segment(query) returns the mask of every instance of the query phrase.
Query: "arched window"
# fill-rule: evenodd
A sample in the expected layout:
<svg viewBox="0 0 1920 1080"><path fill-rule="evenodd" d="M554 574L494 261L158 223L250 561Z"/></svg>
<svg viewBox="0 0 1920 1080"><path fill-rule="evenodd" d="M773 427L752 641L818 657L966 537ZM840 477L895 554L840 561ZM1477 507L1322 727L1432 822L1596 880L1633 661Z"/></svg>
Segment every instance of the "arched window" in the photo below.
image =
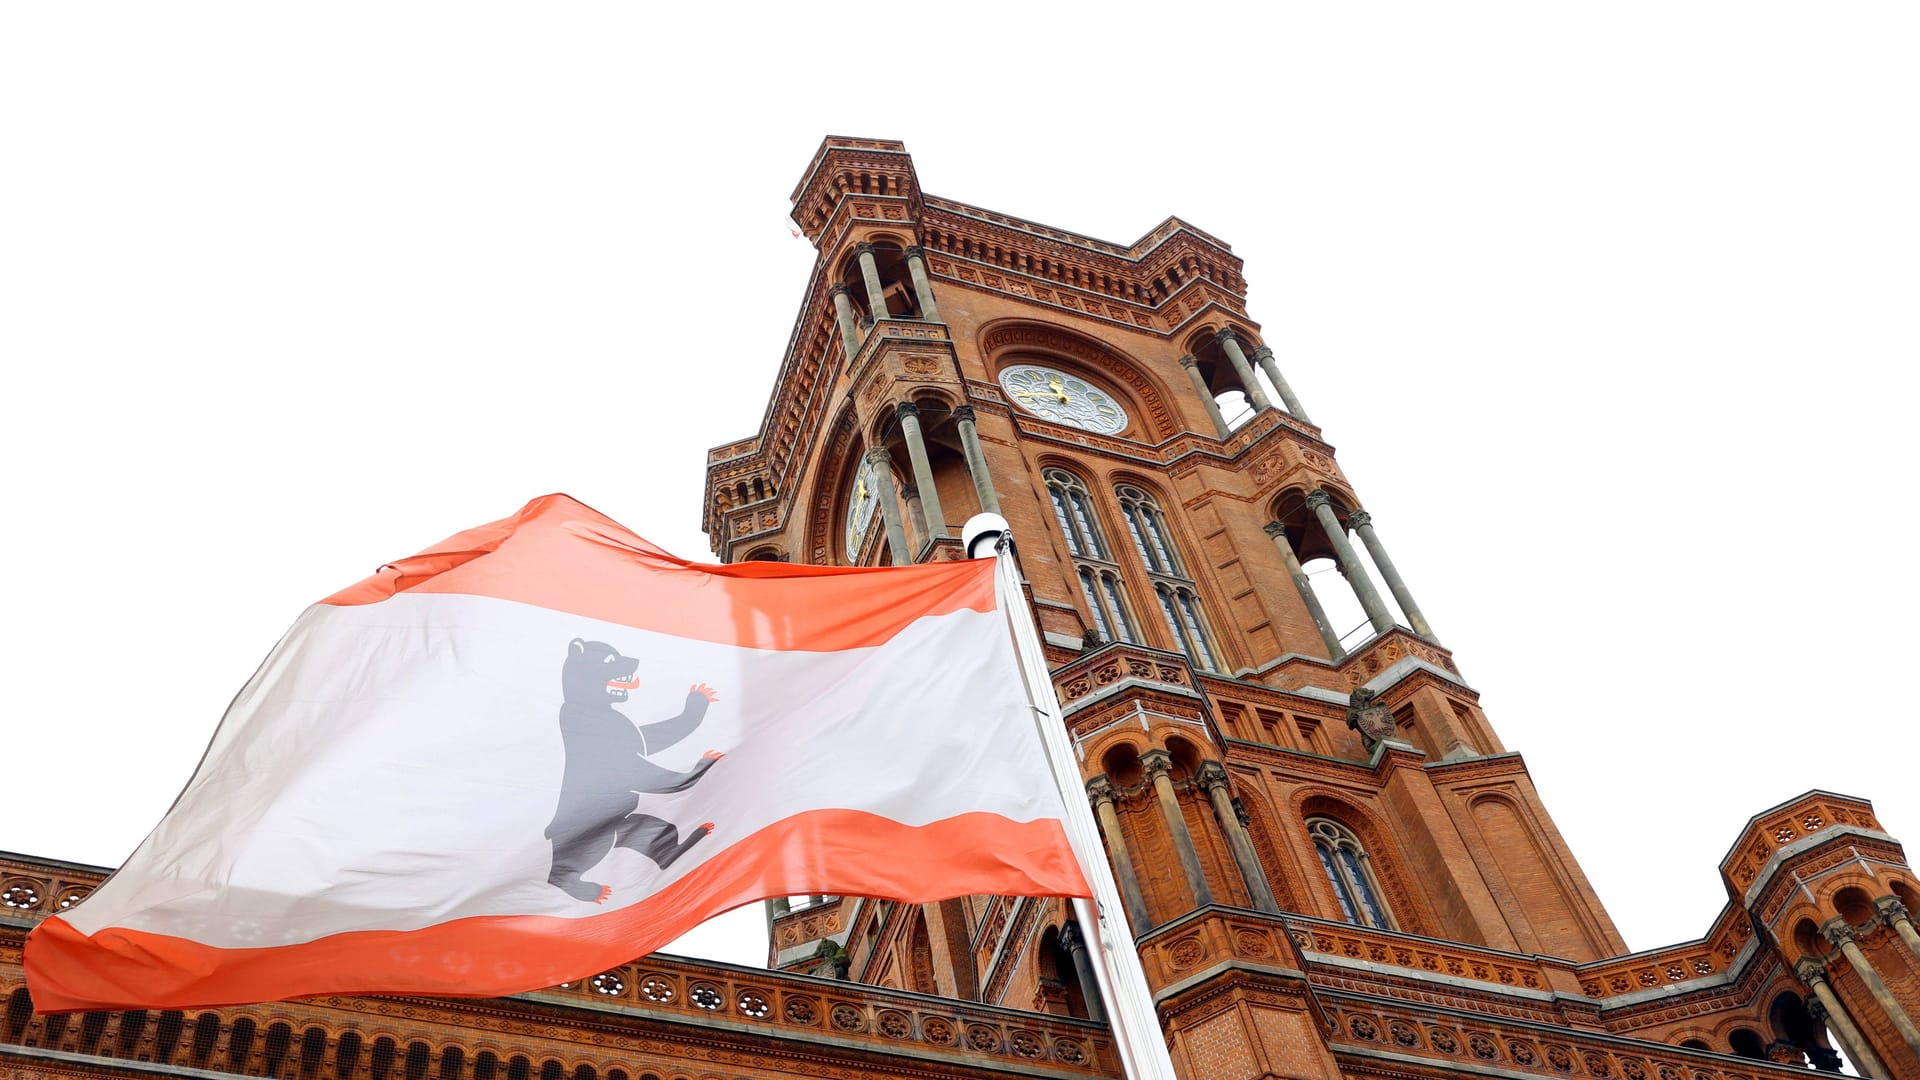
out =
<svg viewBox="0 0 1920 1080"><path fill-rule="evenodd" d="M1152 578L1158 604L1172 639L1196 667L1215 672L1222 669L1204 619L1194 583L1186 572L1161 509L1150 493L1124 484L1115 490L1137 552Z"/></svg>
<svg viewBox="0 0 1920 1080"><path fill-rule="evenodd" d="M1062 469L1050 468L1043 473L1051 504L1073 561L1095 630L1104 641L1136 642L1138 637L1125 600L1124 588L1110 548L1101 532L1086 488L1076 476Z"/></svg>
<svg viewBox="0 0 1920 1080"><path fill-rule="evenodd" d="M1368 865L1369 856L1356 836L1346 827L1331 819L1314 818L1307 821L1308 830L1347 922L1392 930L1393 924L1380 897L1379 890Z"/></svg>
<svg viewBox="0 0 1920 1080"><path fill-rule="evenodd" d="M1768 1060L1763 1039L1757 1032L1747 1028L1737 1028L1728 1035L1731 1052L1735 1055L1755 1060Z"/></svg>

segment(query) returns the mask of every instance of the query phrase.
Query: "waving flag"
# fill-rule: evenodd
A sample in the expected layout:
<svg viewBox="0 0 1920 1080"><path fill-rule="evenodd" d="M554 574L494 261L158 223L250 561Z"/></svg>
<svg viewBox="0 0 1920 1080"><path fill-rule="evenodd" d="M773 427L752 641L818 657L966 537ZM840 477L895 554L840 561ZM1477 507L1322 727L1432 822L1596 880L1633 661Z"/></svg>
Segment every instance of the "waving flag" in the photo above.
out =
<svg viewBox="0 0 1920 1080"><path fill-rule="evenodd" d="M714 914L770 896L831 893L925 902L966 894L1090 896L1061 824L1065 805L1049 773L994 588L992 559L891 569L832 569L759 562L714 567L675 558L572 499L557 494L383 569L305 612L231 705L192 781L150 836L85 904L46 920L29 935L24 966L38 1010L194 1007L368 991L490 997L578 979L651 951Z"/></svg>

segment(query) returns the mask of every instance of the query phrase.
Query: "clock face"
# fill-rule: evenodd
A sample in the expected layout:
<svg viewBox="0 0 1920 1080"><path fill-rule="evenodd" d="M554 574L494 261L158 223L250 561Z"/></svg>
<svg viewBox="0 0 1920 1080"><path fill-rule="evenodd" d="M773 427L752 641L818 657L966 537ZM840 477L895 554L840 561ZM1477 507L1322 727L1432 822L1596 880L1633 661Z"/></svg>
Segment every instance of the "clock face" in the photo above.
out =
<svg viewBox="0 0 1920 1080"><path fill-rule="evenodd" d="M877 503L877 465L872 462L864 462L855 475L853 491L849 494L845 528L845 555L850 562L856 559L873 519Z"/></svg>
<svg viewBox="0 0 1920 1080"><path fill-rule="evenodd" d="M1101 434L1116 434L1128 427L1128 417L1120 403L1104 391L1073 375L1040 365L1015 365L1001 372L999 383L1011 401L1025 411L1042 419Z"/></svg>

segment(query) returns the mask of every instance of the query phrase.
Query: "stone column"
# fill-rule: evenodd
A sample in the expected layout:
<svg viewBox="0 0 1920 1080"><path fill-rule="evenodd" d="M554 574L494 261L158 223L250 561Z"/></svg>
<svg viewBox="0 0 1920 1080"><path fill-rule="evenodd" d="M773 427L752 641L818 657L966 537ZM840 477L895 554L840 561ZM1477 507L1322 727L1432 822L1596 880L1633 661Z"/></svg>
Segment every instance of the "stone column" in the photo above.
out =
<svg viewBox="0 0 1920 1080"><path fill-rule="evenodd" d="M1383 603L1333 511L1330 497L1322 490L1316 489L1306 498L1306 504L1315 514L1333 545L1340 568L1367 615L1376 633L1384 633L1396 625Z"/></svg>
<svg viewBox="0 0 1920 1080"><path fill-rule="evenodd" d="M928 528L924 535L931 539L948 536L947 524L932 473L926 446L921 429L918 407L910 402L901 402L896 407L896 415L902 428L915 480L915 485L919 490Z"/></svg>
<svg viewBox="0 0 1920 1080"><path fill-rule="evenodd" d="M983 512L998 515L1001 511L989 469L978 437L974 409L969 405L963 405L954 409L953 413L968 470Z"/></svg>
<svg viewBox="0 0 1920 1080"><path fill-rule="evenodd" d="M1909 911L1897 897L1892 894L1875 899L1874 904L1877 912L1894 930L1911 951L1920 957L1920 937L1911 921Z"/></svg>
<svg viewBox="0 0 1920 1080"><path fill-rule="evenodd" d="M1116 879L1124 900L1132 933L1137 936L1151 930L1152 924L1115 808L1116 793L1106 775L1099 775L1088 782L1087 791L1093 803L1098 821L1111 853Z"/></svg>
<svg viewBox="0 0 1920 1080"><path fill-rule="evenodd" d="M1142 763L1153 785L1179 860L1193 897L1195 907L1209 906L1214 902L1206 882L1193 840L1170 777L1171 755L1163 749L1153 749L1140 756Z"/></svg>
<svg viewBox="0 0 1920 1080"><path fill-rule="evenodd" d="M1330 659L1336 663L1344 659L1346 653L1313 588L1286 536L1283 525L1276 521L1267 523L1264 529L1282 555L1284 562L1299 595L1307 609L1329 653Z"/></svg>
<svg viewBox="0 0 1920 1080"><path fill-rule="evenodd" d="M1348 526L1357 532L1410 624L1415 633L1437 644L1437 639L1377 536L1372 524L1370 514L1362 509L1349 514Z"/></svg>
<svg viewBox="0 0 1920 1080"><path fill-rule="evenodd" d="M1252 408L1257 412L1271 407L1271 402L1258 380L1233 330L1222 330L1216 336L1216 342L1225 353L1241 382Z"/></svg>
<svg viewBox="0 0 1920 1080"><path fill-rule="evenodd" d="M1271 348L1263 345L1254 349L1253 358L1267 375L1282 400L1287 411L1298 420L1308 424L1313 423L1277 367Z"/></svg>
<svg viewBox="0 0 1920 1080"><path fill-rule="evenodd" d="M1217 403L1198 370L1196 361L1190 355L1182 357L1180 363L1186 370L1193 385L1215 426L1220 439L1225 439L1232 433Z"/></svg>
<svg viewBox="0 0 1920 1080"><path fill-rule="evenodd" d="M1099 986L1085 940L1076 921L1069 920L1063 924L1059 937L1060 942L1070 955L1090 1019L1096 1023L1105 1022L1104 1008L1099 991Z"/></svg>
<svg viewBox="0 0 1920 1080"><path fill-rule="evenodd" d="M1836 917L1822 926L1821 931L1828 941L1838 946L1848 962L1866 985L1870 993L1905 1042L1916 1055L1920 1055L1920 1031L1880 974L1870 963L1856 942L1853 928L1842 917Z"/></svg>
<svg viewBox="0 0 1920 1080"><path fill-rule="evenodd" d="M1816 1022L1828 1027L1842 1042L1847 1056L1864 1076L1887 1080L1887 1072L1827 982L1824 967L1818 960L1804 958L1795 965L1795 975L1814 993L1814 1000L1807 1002L1806 1007Z"/></svg>
<svg viewBox="0 0 1920 1080"><path fill-rule="evenodd" d="M869 301L869 307L873 320L877 322L888 317L888 310L885 302L883 289L877 270L873 245L869 243L859 243L855 247Z"/></svg>
<svg viewBox="0 0 1920 1080"><path fill-rule="evenodd" d="M1200 768L1197 778L1206 791L1216 815L1227 838L1230 850L1256 909L1278 914L1278 905L1246 829L1232 803L1229 778L1224 766L1216 761L1209 761Z"/></svg>
<svg viewBox="0 0 1920 1080"><path fill-rule="evenodd" d="M847 360L851 362L857 354L861 343L858 327L858 322L847 287L841 285L837 285L830 291L836 312L836 318Z"/></svg>
<svg viewBox="0 0 1920 1080"><path fill-rule="evenodd" d="M907 524L913 531L913 535L919 537L922 543L930 536L924 511L916 484L907 484L902 486L900 494L906 512Z"/></svg>
<svg viewBox="0 0 1920 1080"><path fill-rule="evenodd" d="M937 308L925 264L923 247L916 245L905 249L907 265L913 286L923 319L933 322L942 322Z"/></svg>
<svg viewBox="0 0 1920 1080"><path fill-rule="evenodd" d="M875 495L885 528L894 566L912 565L913 559L908 549L901 511L891 473L891 458L884 448L876 447L867 451L866 460L875 466Z"/></svg>

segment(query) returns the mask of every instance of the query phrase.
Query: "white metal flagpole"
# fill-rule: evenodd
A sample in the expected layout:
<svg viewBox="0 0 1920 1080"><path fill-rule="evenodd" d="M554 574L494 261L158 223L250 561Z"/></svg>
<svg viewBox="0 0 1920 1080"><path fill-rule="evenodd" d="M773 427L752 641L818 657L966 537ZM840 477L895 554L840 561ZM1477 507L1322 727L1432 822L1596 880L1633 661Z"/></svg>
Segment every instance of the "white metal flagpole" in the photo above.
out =
<svg viewBox="0 0 1920 1080"><path fill-rule="evenodd" d="M1011 534L1004 517L984 513L967 521L962 533L969 556L990 542L997 559L995 593L1006 615L1037 726L1066 809L1065 824L1067 835L1094 893L1094 900L1074 899L1075 919L1096 932L1087 935L1098 961L1093 968L1126 1073L1133 1080L1177 1080L1120 897L1079 772L1039 636L1010 550Z"/></svg>

